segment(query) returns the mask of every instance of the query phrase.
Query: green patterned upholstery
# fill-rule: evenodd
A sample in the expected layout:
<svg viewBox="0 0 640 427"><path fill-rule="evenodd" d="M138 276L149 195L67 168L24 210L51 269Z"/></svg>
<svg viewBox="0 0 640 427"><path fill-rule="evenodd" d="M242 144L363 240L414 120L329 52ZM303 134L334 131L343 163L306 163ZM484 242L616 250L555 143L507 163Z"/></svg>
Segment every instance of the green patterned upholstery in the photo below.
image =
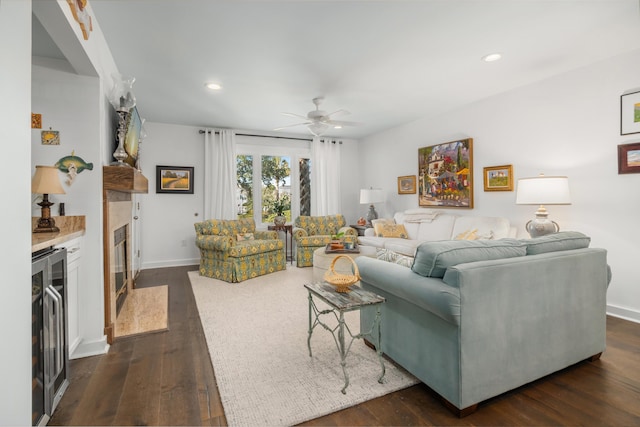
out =
<svg viewBox="0 0 640 427"><path fill-rule="evenodd" d="M194 224L196 232L196 246L200 249L201 257L199 271L201 275L235 283L262 275L286 269L286 261L283 241L279 239L276 231L256 231L254 219L224 220L217 220L213 219ZM237 241L237 234L253 233L255 240Z"/></svg>
<svg viewBox="0 0 640 427"><path fill-rule="evenodd" d="M296 246L296 259L298 267L308 267L313 266L313 253L317 248L324 247L330 242L332 236L341 232L344 233L344 241L357 242L357 230L347 226L343 215L339 215L319 216L300 216L294 220L293 236Z"/></svg>

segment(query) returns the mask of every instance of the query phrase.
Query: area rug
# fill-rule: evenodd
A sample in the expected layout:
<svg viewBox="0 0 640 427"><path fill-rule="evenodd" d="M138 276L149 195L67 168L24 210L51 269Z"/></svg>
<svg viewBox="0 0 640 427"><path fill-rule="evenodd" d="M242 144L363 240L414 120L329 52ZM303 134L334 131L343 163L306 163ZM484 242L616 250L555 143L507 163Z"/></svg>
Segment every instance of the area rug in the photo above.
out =
<svg viewBox="0 0 640 427"><path fill-rule="evenodd" d="M347 359L347 366L350 382L345 394L341 393L344 381L339 354L332 334L321 327L315 328L311 342L313 357L309 356L307 341L309 316L307 292L303 285L312 281L312 268L299 268L288 265L288 269L235 284L199 276L197 271L188 272L207 342L227 422L231 426L269 426L292 425L325 415L410 386L418 382L414 377L385 360L386 373L384 384L379 384L380 365L376 353L360 340L354 341ZM359 332L359 313L355 311L346 314L346 322L354 333ZM319 309L328 307L314 299Z"/></svg>
<svg viewBox="0 0 640 427"><path fill-rule="evenodd" d="M152 332L159 332L167 330L168 326L168 285L160 285L151 287L137 288L130 291L115 321L115 329L114 336L118 338Z"/></svg>

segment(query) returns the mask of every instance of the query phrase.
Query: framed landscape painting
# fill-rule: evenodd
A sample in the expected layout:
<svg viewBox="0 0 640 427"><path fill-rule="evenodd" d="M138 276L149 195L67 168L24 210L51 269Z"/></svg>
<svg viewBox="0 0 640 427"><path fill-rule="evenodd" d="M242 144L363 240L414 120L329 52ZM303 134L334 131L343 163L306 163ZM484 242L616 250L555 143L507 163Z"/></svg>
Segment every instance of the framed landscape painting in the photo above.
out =
<svg viewBox="0 0 640 427"><path fill-rule="evenodd" d="M418 189L420 207L473 208L473 138L468 138L420 148L418 152L419 182Z"/></svg>
<svg viewBox="0 0 640 427"><path fill-rule="evenodd" d="M156 193L190 194L194 194L194 167L164 166L156 166Z"/></svg>
<svg viewBox="0 0 640 427"><path fill-rule="evenodd" d="M483 169L484 191L513 191L513 172L512 165L505 165L499 166L486 167Z"/></svg>
<svg viewBox="0 0 640 427"><path fill-rule="evenodd" d="M633 143L627 144L618 145L618 174L636 173L640 173L640 143Z"/></svg>

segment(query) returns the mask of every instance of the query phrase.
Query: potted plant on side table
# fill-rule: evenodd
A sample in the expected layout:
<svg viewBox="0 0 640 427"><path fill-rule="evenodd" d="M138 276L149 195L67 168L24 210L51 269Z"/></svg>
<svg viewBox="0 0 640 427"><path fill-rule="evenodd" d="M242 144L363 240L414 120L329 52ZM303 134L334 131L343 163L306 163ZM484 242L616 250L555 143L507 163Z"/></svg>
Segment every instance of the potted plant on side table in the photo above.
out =
<svg viewBox="0 0 640 427"><path fill-rule="evenodd" d="M286 221L286 217L284 214L286 210L290 209L290 202L283 197L274 202L273 207L273 211L276 215L274 218L274 224L278 226L285 225Z"/></svg>

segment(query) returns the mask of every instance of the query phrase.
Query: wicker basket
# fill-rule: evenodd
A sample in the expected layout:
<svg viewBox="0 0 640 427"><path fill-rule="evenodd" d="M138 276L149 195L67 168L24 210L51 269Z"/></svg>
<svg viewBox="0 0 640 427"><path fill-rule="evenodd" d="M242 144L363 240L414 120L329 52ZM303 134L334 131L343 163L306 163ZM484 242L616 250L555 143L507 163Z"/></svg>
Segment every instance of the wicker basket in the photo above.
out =
<svg viewBox="0 0 640 427"><path fill-rule="evenodd" d="M340 293L347 293L350 291L349 287L360 280L359 270L357 265L351 257L347 255L338 255L333 260L329 268L324 275L324 280L336 287L336 291ZM345 274L336 272L334 268L336 263L341 258L345 258L352 262L354 274Z"/></svg>

